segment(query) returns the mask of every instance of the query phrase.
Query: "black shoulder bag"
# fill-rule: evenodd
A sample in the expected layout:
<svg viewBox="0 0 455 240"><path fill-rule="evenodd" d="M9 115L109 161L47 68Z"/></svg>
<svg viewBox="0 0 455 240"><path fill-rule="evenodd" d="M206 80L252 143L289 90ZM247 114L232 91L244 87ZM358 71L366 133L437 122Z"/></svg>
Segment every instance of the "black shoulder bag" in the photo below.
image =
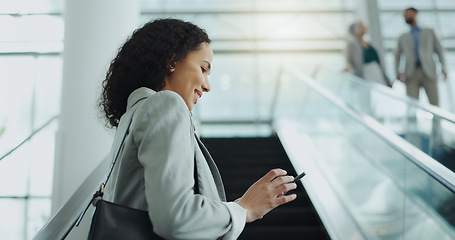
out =
<svg viewBox="0 0 455 240"><path fill-rule="evenodd" d="M119 148L112 163L109 173L104 183L101 185L99 190L94 194L92 199L81 215L76 225L77 226L90 205L93 204L96 208L92 218L91 224L88 236L88 240L122 240L126 239L141 240L146 240L164 239L155 233L147 211L131 208L106 201L102 199L104 188L111 174L117 160L119 154L124 145L125 138L128 134L132 120L132 116ZM194 172L195 184L194 188L195 194L199 194L199 189L197 177L196 157L195 160Z"/></svg>

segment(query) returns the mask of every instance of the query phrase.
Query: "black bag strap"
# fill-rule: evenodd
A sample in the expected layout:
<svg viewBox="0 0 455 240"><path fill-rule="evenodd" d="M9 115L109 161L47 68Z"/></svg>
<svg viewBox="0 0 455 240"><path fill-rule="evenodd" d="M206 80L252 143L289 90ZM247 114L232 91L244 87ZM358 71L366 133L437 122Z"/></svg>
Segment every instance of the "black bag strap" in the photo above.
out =
<svg viewBox="0 0 455 240"><path fill-rule="evenodd" d="M91 200L87 205L82 213L78 219L76 223L76 227L79 226L80 222L81 222L83 217L90 206L92 203L95 207L96 206L96 202L101 199L104 193L104 188L108 181L111 175L113 170L119 154L124 146L125 140L129 132L129 129L131 125L133 118L135 112L133 112L127 127L124 134L122 138L122 140L112 163L108 174L105 181L100 186L99 190L95 192ZM199 185L196 157L196 153L195 152L194 159L194 179L195 183L194 188L194 193L196 194L200 194ZM196 133L195 136L197 138Z"/></svg>
<svg viewBox="0 0 455 240"><path fill-rule="evenodd" d="M104 188L110 177L116 162L119 154L124 145L124 142L129 132L129 129L133 120L134 112L133 113L123 136L119 147L112 163L108 174L106 180L100 186L99 190L95 192L91 200L87 205L84 210L79 217L76 223L76 227L79 226L80 222L81 222L83 217L88 209L93 202L95 206L97 201L101 199L104 193Z"/></svg>

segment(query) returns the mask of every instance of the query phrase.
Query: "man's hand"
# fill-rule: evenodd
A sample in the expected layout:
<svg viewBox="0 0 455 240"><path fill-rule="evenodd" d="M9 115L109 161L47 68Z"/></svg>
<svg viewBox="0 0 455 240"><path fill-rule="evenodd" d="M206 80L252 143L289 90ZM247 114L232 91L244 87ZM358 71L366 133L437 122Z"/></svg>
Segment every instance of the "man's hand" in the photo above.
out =
<svg viewBox="0 0 455 240"><path fill-rule="evenodd" d="M445 81L447 79L447 75L446 71L442 70L442 74L444 78Z"/></svg>
<svg viewBox="0 0 455 240"><path fill-rule="evenodd" d="M404 74L400 73L397 75L397 79L403 82L404 83L406 83L406 76Z"/></svg>

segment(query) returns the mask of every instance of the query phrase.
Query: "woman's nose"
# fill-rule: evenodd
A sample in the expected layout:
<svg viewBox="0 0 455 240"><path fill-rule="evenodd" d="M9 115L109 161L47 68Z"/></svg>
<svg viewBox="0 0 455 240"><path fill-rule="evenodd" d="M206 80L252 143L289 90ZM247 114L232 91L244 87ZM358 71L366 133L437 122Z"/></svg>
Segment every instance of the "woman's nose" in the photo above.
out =
<svg viewBox="0 0 455 240"><path fill-rule="evenodd" d="M209 79L210 78L206 77L203 82L202 86L202 90L205 92L209 92L211 89Z"/></svg>

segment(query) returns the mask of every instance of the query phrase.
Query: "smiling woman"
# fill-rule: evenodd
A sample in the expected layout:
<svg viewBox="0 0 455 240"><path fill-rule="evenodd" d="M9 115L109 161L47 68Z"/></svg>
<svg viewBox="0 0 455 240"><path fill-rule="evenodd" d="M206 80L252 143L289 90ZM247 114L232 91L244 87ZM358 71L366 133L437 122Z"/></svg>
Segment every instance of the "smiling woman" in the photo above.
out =
<svg viewBox="0 0 455 240"><path fill-rule="evenodd" d="M208 42L203 42L197 50L190 52L186 58L182 61L177 63L173 61L169 66L169 71L173 74L166 76L165 80L166 84L163 90L169 90L178 93L185 101L190 111L192 111L194 106L202 95L202 92L210 92L210 85L208 77L211 69L211 63L213 60L213 53Z"/></svg>
<svg viewBox="0 0 455 240"><path fill-rule="evenodd" d="M203 93L211 91L208 76L212 68L213 54L209 44L210 40L205 31L191 23L175 19L160 19L148 23L134 32L132 36L122 47L116 57L112 62L103 84L104 89L100 105L110 125L117 128L112 155L119 148L118 144L126 131L128 132L111 175L111 180L105 190L106 200L125 206L147 211L155 233L166 239L236 239L243 230L245 223L254 221L261 218L272 209L295 199L295 194L285 195L288 191L296 188L294 178L281 169L272 170L250 187L242 197L233 202L227 202L221 178L215 163L195 132L191 117L191 112Z"/></svg>

